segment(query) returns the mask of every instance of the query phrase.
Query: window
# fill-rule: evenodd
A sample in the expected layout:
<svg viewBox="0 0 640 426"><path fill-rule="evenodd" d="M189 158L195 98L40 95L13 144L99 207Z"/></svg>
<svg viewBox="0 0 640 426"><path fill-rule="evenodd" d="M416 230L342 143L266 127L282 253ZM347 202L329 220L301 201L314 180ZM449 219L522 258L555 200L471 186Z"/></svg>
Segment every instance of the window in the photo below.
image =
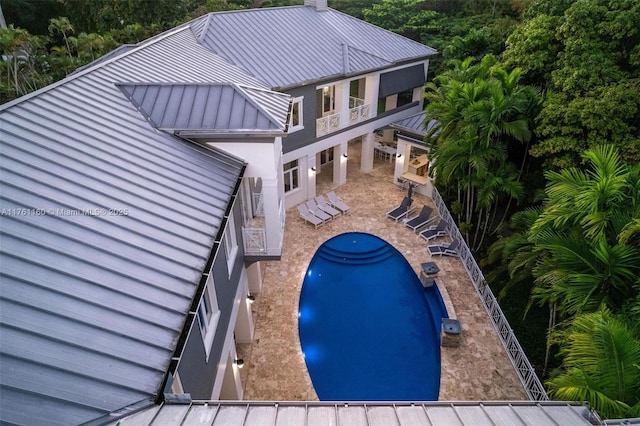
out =
<svg viewBox="0 0 640 426"><path fill-rule="evenodd" d="M334 157L334 151L332 146L330 149L324 150L320 152L320 164L323 165L333 161Z"/></svg>
<svg viewBox="0 0 640 426"><path fill-rule="evenodd" d="M303 119L303 97L293 98L292 110L291 117L289 125L289 131L294 132L300 130L304 128Z"/></svg>
<svg viewBox="0 0 640 426"><path fill-rule="evenodd" d="M409 104L413 102L413 89L410 89L403 92L398 93L398 96L397 107L400 107Z"/></svg>
<svg viewBox="0 0 640 426"><path fill-rule="evenodd" d="M294 160L294 161L284 164L283 168L284 170L283 176L284 180L285 193L295 190L299 187L299 173L298 160Z"/></svg>
<svg viewBox="0 0 640 426"><path fill-rule="evenodd" d="M335 86L326 86L328 87L323 87L322 91L323 97L323 116L333 114L335 107Z"/></svg>
<svg viewBox="0 0 640 426"><path fill-rule="evenodd" d="M232 274L233 267L238 250L238 244L237 240L235 223L233 215L232 211L228 219L226 229L224 233L225 250L227 258L227 263L229 276Z"/></svg>
<svg viewBox="0 0 640 426"><path fill-rule="evenodd" d="M197 312L197 318L199 327L202 335L207 361L210 353L220 313L212 277L210 276L206 284Z"/></svg>

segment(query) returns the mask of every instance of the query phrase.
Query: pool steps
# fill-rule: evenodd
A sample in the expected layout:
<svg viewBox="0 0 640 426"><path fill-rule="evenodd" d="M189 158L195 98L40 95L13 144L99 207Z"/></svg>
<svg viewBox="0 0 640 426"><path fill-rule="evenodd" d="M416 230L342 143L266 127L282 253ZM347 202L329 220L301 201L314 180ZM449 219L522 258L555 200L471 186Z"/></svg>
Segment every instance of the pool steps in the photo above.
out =
<svg viewBox="0 0 640 426"><path fill-rule="evenodd" d="M338 249L337 248L324 245L318 251L316 255L326 260L342 264L357 265L362 265L382 262L394 255L393 251L388 245L375 247L366 251L361 251L361 249L356 252Z"/></svg>

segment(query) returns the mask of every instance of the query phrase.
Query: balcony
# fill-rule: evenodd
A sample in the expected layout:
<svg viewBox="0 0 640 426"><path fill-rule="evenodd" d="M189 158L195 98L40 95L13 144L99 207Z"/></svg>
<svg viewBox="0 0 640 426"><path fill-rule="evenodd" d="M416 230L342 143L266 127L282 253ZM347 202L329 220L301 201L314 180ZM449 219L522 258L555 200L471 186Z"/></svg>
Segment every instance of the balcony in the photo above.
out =
<svg viewBox="0 0 640 426"><path fill-rule="evenodd" d="M349 110L344 114L340 111L318 118L316 122L316 137L320 137L367 120L371 117L371 104L360 98L350 97L349 100Z"/></svg>
<svg viewBox="0 0 640 426"><path fill-rule="evenodd" d="M264 197L264 193L252 193L252 198L253 216L249 218L245 217L242 229L243 244L245 256L249 256L268 257L275 256L279 259L282 246L282 238L285 221L284 200L280 201L278 210L280 229L276 235L271 235L271 245L270 243L267 231L267 221L265 220Z"/></svg>

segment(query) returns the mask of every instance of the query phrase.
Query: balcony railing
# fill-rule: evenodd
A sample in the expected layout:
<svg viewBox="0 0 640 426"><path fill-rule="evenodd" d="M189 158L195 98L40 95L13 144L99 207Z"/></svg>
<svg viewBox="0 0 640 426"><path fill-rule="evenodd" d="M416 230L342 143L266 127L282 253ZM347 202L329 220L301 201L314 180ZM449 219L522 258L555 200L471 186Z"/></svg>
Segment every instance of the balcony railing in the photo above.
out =
<svg viewBox="0 0 640 426"><path fill-rule="evenodd" d="M509 324L490 288L487 284L481 271L457 226L452 226L450 230L451 239L457 239L460 243L457 250L464 266L474 286L482 301L496 331L530 399L538 401L545 401L549 399L541 383ZM441 218L451 224L455 223L443 200L434 187L432 198Z"/></svg>
<svg viewBox="0 0 640 426"><path fill-rule="evenodd" d="M340 117L340 113L334 113L317 119L316 124L316 133L318 137L334 132L341 128Z"/></svg>
<svg viewBox="0 0 640 426"><path fill-rule="evenodd" d="M339 112L319 118L316 120L316 136L319 137L336 131L342 128L353 125L371 118L371 103L365 103L364 99L349 97L349 110L344 112L345 117L342 117L343 113Z"/></svg>
<svg viewBox="0 0 640 426"><path fill-rule="evenodd" d="M371 104L364 104L364 100L358 99L357 100L363 103L350 108L349 115L349 125L353 125L366 120L370 117Z"/></svg>
<svg viewBox="0 0 640 426"><path fill-rule="evenodd" d="M264 254L266 251L266 230L263 228L251 228L243 227L242 229L244 245L244 251L246 255L255 255Z"/></svg>

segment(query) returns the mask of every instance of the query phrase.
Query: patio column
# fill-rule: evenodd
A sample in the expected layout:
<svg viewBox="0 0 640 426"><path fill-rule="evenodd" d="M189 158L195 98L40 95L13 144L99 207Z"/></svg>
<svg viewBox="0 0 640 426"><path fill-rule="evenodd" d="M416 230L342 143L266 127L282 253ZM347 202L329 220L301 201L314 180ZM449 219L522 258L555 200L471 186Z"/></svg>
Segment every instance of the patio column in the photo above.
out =
<svg viewBox="0 0 640 426"><path fill-rule="evenodd" d="M340 114L340 128L343 128L349 126L350 111L349 110L350 85L349 81L343 81L343 82L336 84L336 109Z"/></svg>
<svg viewBox="0 0 640 426"><path fill-rule="evenodd" d="M374 149L375 133L368 133L362 136L361 159L361 171L365 173L369 172L373 169L374 153Z"/></svg>
<svg viewBox="0 0 640 426"><path fill-rule="evenodd" d="M248 292L241 297L239 309L234 331L236 342L241 343L250 343L253 341L254 333L254 323L251 308L251 303L248 298L249 294Z"/></svg>
<svg viewBox="0 0 640 426"><path fill-rule="evenodd" d="M347 179L347 164L348 158L344 156L347 154L348 148L348 142L346 142L334 147L333 177L333 186L335 187L340 186L346 183Z"/></svg>
<svg viewBox="0 0 640 426"><path fill-rule="evenodd" d="M394 183L397 185L402 185L402 175L405 170L405 162L409 161L409 157L411 152L411 145L402 139L398 137L397 146L397 155L401 155L398 157L396 157L394 175Z"/></svg>
<svg viewBox="0 0 640 426"><path fill-rule="evenodd" d="M377 105L378 99L380 78L379 74L374 74L366 77L365 88L365 103L371 105L370 112L370 118L377 116Z"/></svg>
<svg viewBox="0 0 640 426"><path fill-rule="evenodd" d="M282 227L280 222L279 207L279 182L277 178L262 178L262 188L264 207L264 214L266 238L266 246L267 254L279 254L281 251L281 239Z"/></svg>
<svg viewBox="0 0 640 426"><path fill-rule="evenodd" d="M302 176L307 176L307 199L315 198L316 194L316 175L318 166L316 166L316 154L312 154L307 156L307 167L300 171Z"/></svg>

